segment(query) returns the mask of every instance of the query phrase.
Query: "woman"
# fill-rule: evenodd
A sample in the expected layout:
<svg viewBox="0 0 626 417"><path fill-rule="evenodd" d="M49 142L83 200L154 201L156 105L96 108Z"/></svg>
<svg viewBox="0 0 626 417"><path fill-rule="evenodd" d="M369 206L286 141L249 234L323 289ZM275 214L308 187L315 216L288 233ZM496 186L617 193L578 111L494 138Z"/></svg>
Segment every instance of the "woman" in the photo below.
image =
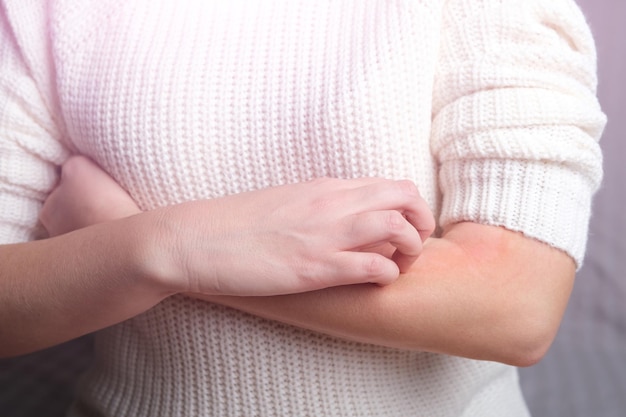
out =
<svg viewBox="0 0 626 417"><path fill-rule="evenodd" d="M85 378L71 415L435 415L450 416L527 415L513 365L531 365L545 353L557 329L570 292L576 267L582 262L591 197L601 178L601 157L596 143L605 121L595 99L595 51L581 12L569 1L286 1L50 1L3 1L2 98L3 240L8 243L32 239L42 202L57 183L57 167L67 161L62 180L45 205L41 220L54 238L2 247L2 339L11 341L4 354L17 354L98 330L95 364ZM426 204L436 213L441 233L423 243L433 227ZM84 158L67 159L72 152L92 158L110 177Z"/></svg>

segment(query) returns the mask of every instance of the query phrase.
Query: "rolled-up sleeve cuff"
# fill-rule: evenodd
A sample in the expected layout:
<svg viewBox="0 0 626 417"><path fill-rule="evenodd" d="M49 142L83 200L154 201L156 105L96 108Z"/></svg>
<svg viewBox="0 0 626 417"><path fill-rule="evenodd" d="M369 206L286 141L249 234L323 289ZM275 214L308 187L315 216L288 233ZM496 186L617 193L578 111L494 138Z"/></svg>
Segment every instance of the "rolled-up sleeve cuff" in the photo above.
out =
<svg viewBox="0 0 626 417"><path fill-rule="evenodd" d="M592 195L594 186L586 177L564 166L550 162L491 159L474 159L470 160L449 160L442 165L440 173L440 184L444 195L440 223L442 227L457 222L468 221L497 226L501 226L539 240L564 251L575 260L577 267L582 265L585 250Z"/></svg>

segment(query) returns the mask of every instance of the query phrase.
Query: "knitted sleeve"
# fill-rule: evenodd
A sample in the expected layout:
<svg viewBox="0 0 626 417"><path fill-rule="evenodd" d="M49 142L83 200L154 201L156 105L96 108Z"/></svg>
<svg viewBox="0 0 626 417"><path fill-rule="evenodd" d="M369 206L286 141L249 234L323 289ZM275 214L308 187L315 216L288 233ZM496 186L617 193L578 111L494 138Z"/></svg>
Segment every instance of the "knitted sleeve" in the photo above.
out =
<svg viewBox="0 0 626 417"><path fill-rule="evenodd" d="M433 100L433 118L432 149L440 165L439 179L443 197L440 222L441 226L460 221L469 221L505 227L543 241L568 253L580 267L584 256L592 195L599 185L602 175L602 162L598 141L606 121L595 96L596 80L595 46L585 20L577 6L569 0L449 0L444 12L441 47Z"/></svg>
<svg viewBox="0 0 626 417"><path fill-rule="evenodd" d="M53 89L52 78L52 67L48 60L45 25L44 2L31 0L15 2L1 1L0 18L0 244L27 241L35 237L38 214L44 199L57 182L57 167L69 154L60 141L60 130L54 119L53 103L50 98ZM24 34L13 31L15 27L23 29Z"/></svg>

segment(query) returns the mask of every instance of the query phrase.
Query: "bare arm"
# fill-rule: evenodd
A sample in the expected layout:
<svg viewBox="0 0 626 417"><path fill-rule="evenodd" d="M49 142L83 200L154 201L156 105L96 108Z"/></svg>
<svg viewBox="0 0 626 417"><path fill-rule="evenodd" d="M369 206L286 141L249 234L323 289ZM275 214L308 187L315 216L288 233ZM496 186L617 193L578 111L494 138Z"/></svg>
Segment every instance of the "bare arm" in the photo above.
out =
<svg viewBox="0 0 626 417"><path fill-rule="evenodd" d="M297 294L268 297L233 297L190 294L195 297L230 306L256 315L351 340L400 348L422 350L523 365L533 364L545 353L556 332L571 290L575 266L569 256L540 242L502 228L469 223L458 223L448 228L442 238L428 240L420 257L407 272L391 285L381 286L368 284L344 286ZM80 212L74 212L67 199L49 201L45 207L49 211L54 205L62 212L74 214L62 217L68 221L62 228L71 229L115 217L113 213L137 213L140 209L129 199L110 197L106 201L117 201L116 204L92 204L88 200L101 194L88 191L99 187L91 181L90 188L79 191L84 199ZM84 175L80 175L72 185L79 188Z"/></svg>
<svg viewBox="0 0 626 417"><path fill-rule="evenodd" d="M470 223L459 223L449 228L442 239L428 239L423 253L410 270L394 283L385 287L366 285L335 288L307 293L267 298L257 297L205 297L212 301L231 306L267 318L352 340L401 348L421 350L527 366L535 363L545 354L557 331L571 291L575 269L574 262L565 254L542 243L501 228Z"/></svg>
<svg viewBox="0 0 626 417"><path fill-rule="evenodd" d="M104 172L84 158L70 158L64 166L60 183L47 200L41 213L41 220L53 237L42 241L0 246L0 355L13 355L45 347L113 324L141 313L172 293L194 292L210 295L272 295L315 290L331 286L371 282L383 285L396 280L401 270L406 270L422 250L422 235L426 237L435 225L432 216L412 183L368 178L344 181L327 179L278 187L212 200L195 201L141 213L127 194Z"/></svg>
<svg viewBox="0 0 626 417"><path fill-rule="evenodd" d="M160 285L141 267L143 254L138 249L140 245L136 238L141 232L129 218L109 224L103 224L79 230L56 238L27 243L0 246L0 341L0 356L10 356L25 353L56 344L122 321L143 312L174 292L172 288Z"/></svg>

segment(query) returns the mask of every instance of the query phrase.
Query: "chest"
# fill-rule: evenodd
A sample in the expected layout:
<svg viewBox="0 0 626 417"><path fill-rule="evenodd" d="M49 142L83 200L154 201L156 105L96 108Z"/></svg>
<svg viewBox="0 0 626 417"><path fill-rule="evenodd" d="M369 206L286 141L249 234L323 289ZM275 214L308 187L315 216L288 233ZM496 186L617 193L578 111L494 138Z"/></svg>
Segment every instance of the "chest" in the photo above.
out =
<svg viewBox="0 0 626 417"><path fill-rule="evenodd" d="M76 2L75 12L59 20L54 41L58 56L59 91L73 145L103 165L145 208L197 198L208 198L322 176L344 177L375 176L410 178L432 189L433 167L429 151L430 101L438 42L438 6L436 2L373 1L267 1L109 1L106 8L99 2L100 14L88 8L88 3Z"/></svg>

